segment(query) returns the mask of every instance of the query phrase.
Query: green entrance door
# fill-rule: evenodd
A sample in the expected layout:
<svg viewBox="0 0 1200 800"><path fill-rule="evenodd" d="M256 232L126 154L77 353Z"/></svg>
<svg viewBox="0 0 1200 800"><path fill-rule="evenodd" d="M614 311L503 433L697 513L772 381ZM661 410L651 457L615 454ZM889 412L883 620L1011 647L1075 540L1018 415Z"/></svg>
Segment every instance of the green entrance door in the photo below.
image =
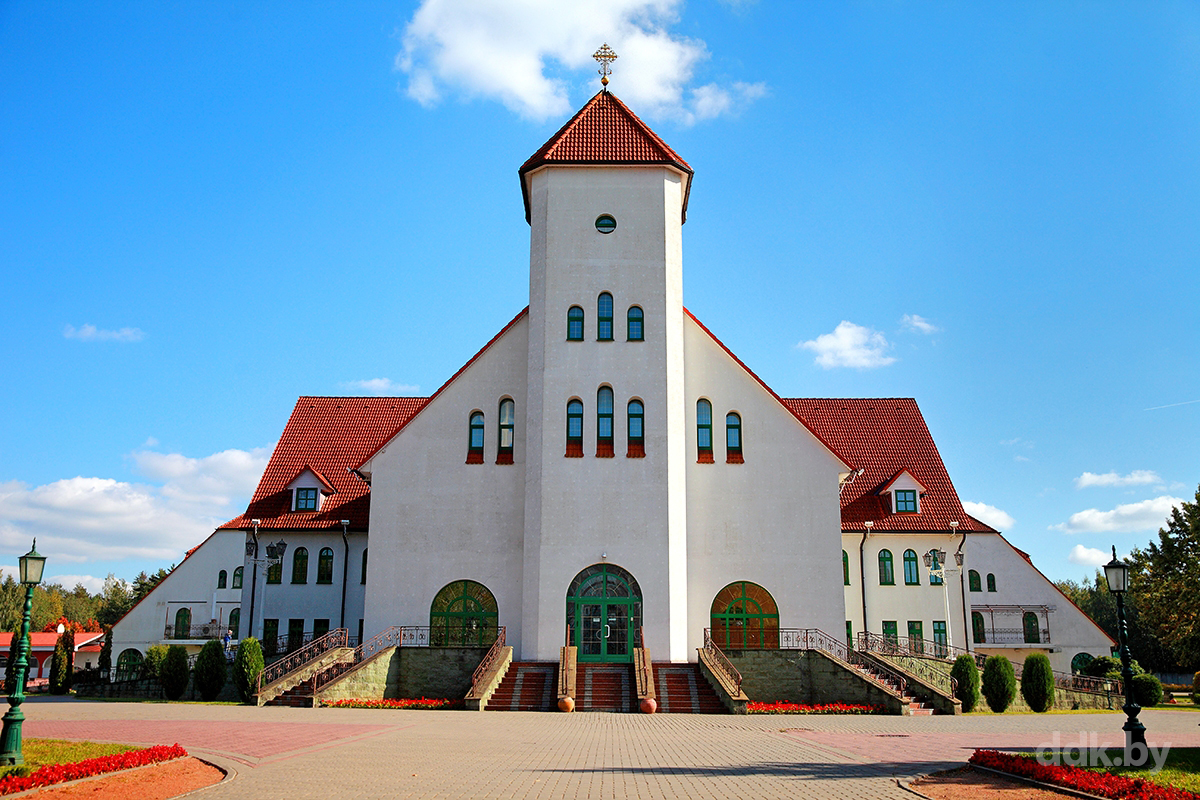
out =
<svg viewBox="0 0 1200 800"><path fill-rule="evenodd" d="M612 564L598 564L585 569L572 581L567 598L567 622L571 630L571 641L578 649L577 654L579 661L596 662L631 662L637 633L642 623L641 592L636 580L625 570Z"/></svg>

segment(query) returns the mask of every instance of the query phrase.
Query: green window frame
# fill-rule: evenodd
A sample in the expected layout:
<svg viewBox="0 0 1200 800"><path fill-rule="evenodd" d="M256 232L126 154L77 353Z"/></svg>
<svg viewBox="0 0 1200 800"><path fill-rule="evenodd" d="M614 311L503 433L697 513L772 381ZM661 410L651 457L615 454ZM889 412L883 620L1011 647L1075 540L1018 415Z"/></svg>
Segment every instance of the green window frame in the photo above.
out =
<svg viewBox="0 0 1200 800"><path fill-rule="evenodd" d="M971 612L973 640L975 644L986 644L986 626L984 617L982 613L977 611Z"/></svg>
<svg viewBox="0 0 1200 800"><path fill-rule="evenodd" d="M230 631L232 641L239 641L240 637L239 633L240 629L240 607L231 609L228 620L228 627Z"/></svg>
<svg viewBox="0 0 1200 800"><path fill-rule="evenodd" d="M304 547L297 547L293 554L293 560L291 582L293 584L307 584L308 550Z"/></svg>
<svg viewBox="0 0 1200 800"><path fill-rule="evenodd" d="M228 574L226 570L220 570L218 574L217 585L217 589L223 589L227 588Z"/></svg>
<svg viewBox="0 0 1200 800"><path fill-rule="evenodd" d="M711 463L713 450L712 437L712 403L706 399L700 399L697 403L697 448L700 462Z"/></svg>
<svg viewBox="0 0 1200 800"><path fill-rule="evenodd" d="M894 647L898 642L897 622L893 620L885 620L881 622L882 633L885 639L889 640Z"/></svg>
<svg viewBox="0 0 1200 800"><path fill-rule="evenodd" d="M943 658L948 657L948 650L947 625L946 621L934 620L932 624L932 637L935 644L936 656Z"/></svg>
<svg viewBox="0 0 1200 800"><path fill-rule="evenodd" d="M852 620L846 620L846 637L847 645L852 647L854 639L853 634Z"/></svg>
<svg viewBox="0 0 1200 800"><path fill-rule="evenodd" d="M333 580L334 564L334 552L331 547L321 548L318 558L317 577L316 584L332 584Z"/></svg>
<svg viewBox="0 0 1200 800"><path fill-rule="evenodd" d="M929 578L930 585L934 585L935 586L943 584L943 577L933 573L932 570L942 570L943 568L938 557L936 549L931 552L931 570Z"/></svg>
<svg viewBox="0 0 1200 800"><path fill-rule="evenodd" d="M494 642L498 634L498 606L493 593L483 584L470 580L456 580L445 586L435 595L430 608L430 646L463 646L486 647Z"/></svg>
<svg viewBox="0 0 1200 800"><path fill-rule="evenodd" d="M599 295L597 302L598 329L597 332L597 340L602 341L611 341L613 338L613 299L611 293L604 292Z"/></svg>
<svg viewBox="0 0 1200 800"><path fill-rule="evenodd" d="M116 681L137 679L141 677L144 656L140 651L134 648L128 648L120 652L117 661Z"/></svg>
<svg viewBox="0 0 1200 800"><path fill-rule="evenodd" d="M613 451L613 408L614 402L612 388L603 385L597 392L597 455L611 455Z"/></svg>
<svg viewBox="0 0 1200 800"><path fill-rule="evenodd" d="M893 557L891 551L887 549L881 549L878 554L879 576L879 581L880 585L894 585L894 572Z"/></svg>
<svg viewBox="0 0 1200 800"><path fill-rule="evenodd" d="M482 457L484 447L485 435L485 415L480 411L473 411L469 417L469 442L468 451L469 455Z"/></svg>
<svg viewBox="0 0 1200 800"><path fill-rule="evenodd" d="M567 341L582 341L584 336L584 321L585 315L583 309L579 306L572 306L568 309L567 316Z"/></svg>
<svg viewBox="0 0 1200 800"><path fill-rule="evenodd" d="M367 581L367 572L368 548L364 548L362 556L361 567L361 573L360 584L365 585Z"/></svg>
<svg viewBox="0 0 1200 800"><path fill-rule="evenodd" d="M919 572L917 555L913 549L907 549L903 555L903 564L905 585L920 585Z"/></svg>
<svg viewBox="0 0 1200 800"><path fill-rule="evenodd" d="M266 583L271 585L276 584L280 584L282 580L282 561L273 561L268 564L266 571Z"/></svg>
<svg viewBox="0 0 1200 800"><path fill-rule="evenodd" d="M629 401L627 408L627 427L628 443L631 449L635 447L644 448L644 404L637 399Z"/></svg>
<svg viewBox="0 0 1200 800"><path fill-rule="evenodd" d="M644 341L644 312L639 306L631 306L627 312L627 337L628 341Z"/></svg>
<svg viewBox="0 0 1200 800"><path fill-rule="evenodd" d="M1089 664L1094 660L1093 656L1085 652L1079 652L1072 658L1070 667L1073 674L1082 674Z"/></svg>
<svg viewBox="0 0 1200 800"><path fill-rule="evenodd" d="M278 618L265 618L263 621L263 629L262 648L265 655L273 656L278 653L279 630L279 622Z"/></svg>
<svg viewBox="0 0 1200 800"><path fill-rule="evenodd" d="M583 445L583 421L584 407L582 401L578 399L571 399L567 405L566 436L567 456L581 456Z"/></svg>
<svg viewBox="0 0 1200 800"><path fill-rule="evenodd" d="M244 568L240 566L234 569L231 587L233 589L241 589L243 582Z"/></svg>
<svg viewBox="0 0 1200 800"><path fill-rule="evenodd" d="M314 619L313 625L312 636L314 640L328 633L330 629L330 619L327 618L323 619Z"/></svg>
<svg viewBox="0 0 1200 800"><path fill-rule="evenodd" d="M718 647L738 650L745 649L779 649L779 615L777 605L769 591L757 584L747 581L736 581L727 585L715 596L711 609L710 619L712 640Z"/></svg>
<svg viewBox="0 0 1200 800"><path fill-rule="evenodd" d="M968 570L968 576L969 592L981 592L982 590L980 575L976 570Z"/></svg>
<svg viewBox="0 0 1200 800"><path fill-rule="evenodd" d="M909 641L909 646L912 651L919 653L923 652L923 621L907 621L907 634Z"/></svg>
<svg viewBox="0 0 1200 800"><path fill-rule="evenodd" d="M1022 625L1024 637L1024 642L1030 644L1041 644L1041 636L1040 625L1038 621L1037 614L1033 612L1024 612L1022 616Z"/></svg>
<svg viewBox="0 0 1200 800"><path fill-rule="evenodd" d="M986 577L987 589L988 592L997 592L996 579L993 573L988 573Z"/></svg>
<svg viewBox="0 0 1200 800"><path fill-rule="evenodd" d="M845 586L850 586L850 574L848 556L846 551L842 549L842 561L843 581Z"/></svg>
<svg viewBox="0 0 1200 800"><path fill-rule="evenodd" d="M510 398L504 398L499 405L497 463L512 463L513 446L515 435L515 402Z"/></svg>
<svg viewBox="0 0 1200 800"><path fill-rule="evenodd" d="M295 491L295 511L316 511L318 507L318 490L315 488L297 488Z"/></svg>
<svg viewBox="0 0 1200 800"><path fill-rule="evenodd" d="M727 461L733 463L742 463L743 451L742 422L740 415L735 412L731 412L726 415L726 445Z"/></svg>
<svg viewBox="0 0 1200 800"><path fill-rule="evenodd" d="M288 622L287 645L287 652L292 652L298 649L304 645L305 635L305 619L301 618L290 618Z"/></svg>
<svg viewBox="0 0 1200 800"><path fill-rule="evenodd" d="M178 640L185 639L190 639L191 615L190 608L181 608L176 611L173 634L173 638Z"/></svg>
<svg viewBox="0 0 1200 800"><path fill-rule="evenodd" d="M918 509L917 500L917 493L915 489L897 489L894 493L895 497L896 513L917 513Z"/></svg>

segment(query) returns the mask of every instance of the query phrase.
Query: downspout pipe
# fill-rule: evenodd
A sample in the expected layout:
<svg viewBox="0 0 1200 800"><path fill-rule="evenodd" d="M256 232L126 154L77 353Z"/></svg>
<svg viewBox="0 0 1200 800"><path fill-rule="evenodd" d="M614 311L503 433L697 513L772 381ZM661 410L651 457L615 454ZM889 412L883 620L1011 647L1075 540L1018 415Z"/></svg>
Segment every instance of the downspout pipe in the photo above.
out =
<svg viewBox="0 0 1200 800"><path fill-rule="evenodd" d="M252 579L249 615L249 627L248 631L252 637L255 631L255 618L254 614L255 608L256 583L258 567L259 544L258 535L258 527L261 523L261 519L252 519L253 526L252 535L253 539L252 562Z"/></svg>
<svg viewBox="0 0 1200 800"><path fill-rule="evenodd" d="M863 616L862 631L866 632L869 629L868 624L865 572L865 543L875 522L867 520L864 524L864 529L862 537L860 541L860 585Z"/></svg>
<svg viewBox="0 0 1200 800"><path fill-rule="evenodd" d="M344 549L342 575L340 628L345 628L345 614L347 587L348 555L349 555L348 535L347 530L351 520L341 520Z"/></svg>
<svg viewBox="0 0 1200 800"><path fill-rule="evenodd" d="M972 643L973 633L973 622L969 616L967 602L965 577L967 572L965 565L965 553L960 568L960 597L962 602L964 639L964 649L973 653ZM962 553L966 537L966 531L960 531L961 538L958 547L955 552L957 561L957 556ZM952 523L956 531L959 527L957 523Z"/></svg>

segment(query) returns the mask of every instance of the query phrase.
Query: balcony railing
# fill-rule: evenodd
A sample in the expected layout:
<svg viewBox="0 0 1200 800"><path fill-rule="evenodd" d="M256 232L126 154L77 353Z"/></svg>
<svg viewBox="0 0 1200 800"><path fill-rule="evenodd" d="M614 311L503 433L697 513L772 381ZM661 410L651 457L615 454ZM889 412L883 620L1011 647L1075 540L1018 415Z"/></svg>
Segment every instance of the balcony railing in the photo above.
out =
<svg viewBox="0 0 1200 800"><path fill-rule="evenodd" d="M198 640L219 639L229 627L223 626L215 621L207 623L187 626L167 625L165 629L164 639L171 640Z"/></svg>

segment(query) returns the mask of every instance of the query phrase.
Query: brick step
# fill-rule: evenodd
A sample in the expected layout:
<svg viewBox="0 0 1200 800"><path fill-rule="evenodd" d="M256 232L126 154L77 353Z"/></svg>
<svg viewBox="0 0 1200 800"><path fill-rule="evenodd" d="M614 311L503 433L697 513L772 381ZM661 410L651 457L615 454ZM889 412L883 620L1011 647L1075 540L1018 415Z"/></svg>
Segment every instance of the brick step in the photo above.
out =
<svg viewBox="0 0 1200 800"><path fill-rule="evenodd" d="M700 672L697 664L675 664L666 662L653 665L656 697L659 713L704 713L713 714L726 713L726 709L715 692Z"/></svg>
<svg viewBox="0 0 1200 800"><path fill-rule="evenodd" d="M586 663L577 665L576 686L576 709L580 711L628 712L635 711L636 699L634 695L632 671L631 665L617 664L590 664Z"/></svg>
<svg viewBox="0 0 1200 800"><path fill-rule="evenodd" d="M552 709L556 700L557 676L557 664L553 662L513 662L509 667L500 685L492 695L487 704L486 711L548 711Z"/></svg>

